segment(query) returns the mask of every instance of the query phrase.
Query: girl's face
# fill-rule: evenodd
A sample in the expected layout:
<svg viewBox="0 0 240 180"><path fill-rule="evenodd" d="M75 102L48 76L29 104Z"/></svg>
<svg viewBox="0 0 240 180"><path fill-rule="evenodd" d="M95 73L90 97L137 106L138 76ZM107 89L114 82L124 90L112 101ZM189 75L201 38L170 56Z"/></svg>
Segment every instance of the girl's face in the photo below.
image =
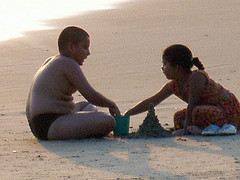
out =
<svg viewBox="0 0 240 180"><path fill-rule="evenodd" d="M176 73L176 66L172 66L168 61L163 58L162 64L163 62L162 70L167 79L174 79L176 75L177 71Z"/></svg>
<svg viewBox="0 0 240 180"><path fill-rule="evenodd" d="M76 45L73 45L72 49L71 56L80 66L83 65L84 60L90 55L90 51L89 49L90 45L90 41L88 37L86 38L81 41Z"/></svg>

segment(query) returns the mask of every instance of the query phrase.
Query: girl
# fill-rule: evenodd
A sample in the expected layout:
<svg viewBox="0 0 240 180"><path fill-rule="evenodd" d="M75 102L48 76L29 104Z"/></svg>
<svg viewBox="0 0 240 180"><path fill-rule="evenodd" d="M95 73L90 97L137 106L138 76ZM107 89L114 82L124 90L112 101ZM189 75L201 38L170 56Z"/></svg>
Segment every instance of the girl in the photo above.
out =
<svg viewBox="0 0 240 180"><path fill-rule="evenodd" d="M61 33L58 40L59 55L48 58L35 74L30 90L27 103L26 112L30 128L35 137L41 140L55 140L78 139L97 137L102 137L106 135L115 128L115 120L111 115L120 115L120 112L116 104L111 100L107 98L93 88L88 82L80 67L83 65L84 61L90 54L89 48L90 44L89 36L87 32L79 27L69 26L64 29ZM73 102L73 95L77 90L87 101L76 103ZM109 109L111 116L102 112L97 112L96 107L92 105L110 108Z"/></svg>
<svg viewBox="0 0 240 180"><path fill-rule="evenodd" d="M230 92L210 78L204 70L204 67L197 57L193 58L190 50L185 46L179 44L175 44L165 49L163 53L162 60L163 65L162 70L164 74L170 81L164 85L162 89L154 95L139 103L127 111L125 114L131 116L146 111L151 103L155 106L173 94L180 98L188 104L187 108L175 113L174 118L175 135L180 135L189 133L196 134L201 134L203 129L212 124L222 126L225 124L231 124L240 129L240 104L236 97ZM195 65L199 69L193 71L190 69Z"/></svg>

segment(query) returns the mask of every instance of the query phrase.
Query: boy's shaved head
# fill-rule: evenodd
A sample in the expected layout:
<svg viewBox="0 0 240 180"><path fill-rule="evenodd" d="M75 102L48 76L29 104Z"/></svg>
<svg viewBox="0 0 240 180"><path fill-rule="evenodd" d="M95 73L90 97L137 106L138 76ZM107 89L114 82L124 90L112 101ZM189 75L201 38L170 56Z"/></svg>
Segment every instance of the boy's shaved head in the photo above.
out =
<svg viewBox="0 0 240 180"><path fill-rule="evenodd" d="M87 37L89 37L89 34L83 29L79 27L75 26L68 26L63 30L59 36L58 41L58 47L60 52L64 50L67 46L69 42L75 44L75 45L77 44L82 40Z"/></svg>

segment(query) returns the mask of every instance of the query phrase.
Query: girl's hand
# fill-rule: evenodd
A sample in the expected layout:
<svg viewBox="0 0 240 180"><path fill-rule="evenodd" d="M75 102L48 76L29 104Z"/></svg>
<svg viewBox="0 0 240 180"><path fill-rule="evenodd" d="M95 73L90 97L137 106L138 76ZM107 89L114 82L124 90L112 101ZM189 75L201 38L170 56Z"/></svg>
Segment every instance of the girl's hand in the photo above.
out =
<svg viewBox="0 0 240 180"><path fill-rule="evenodd" d="M125 116L129 116L129 111L127 111L122 115Z"/></svg>

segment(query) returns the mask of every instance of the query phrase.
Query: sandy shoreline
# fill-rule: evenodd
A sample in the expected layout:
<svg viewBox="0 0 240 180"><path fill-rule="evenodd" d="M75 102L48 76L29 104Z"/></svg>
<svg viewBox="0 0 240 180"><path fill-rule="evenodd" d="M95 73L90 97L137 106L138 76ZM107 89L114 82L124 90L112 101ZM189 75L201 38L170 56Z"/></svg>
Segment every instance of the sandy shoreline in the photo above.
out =
<svg viewBox="0 0 240 180"><path fill-rule="evenodd" d="M91 55L84 64L83 69L88 79L95 88L115 101L123 112L136 103L158 91L166 81L160 69L162 50L169 45L175 43L180 43L188 45L196 56L200 58L210 76L230 90L240 99L239 63L240 29L240 2L236 0L198 0L194 1L180 0L161 1L157 0L139 0L124 4L118 9L100 11L66 19L56 20L50 23L56 25L58 29L43 31L28 32L24 38L18 38L0 43L1 62L0 79L1 85L0 92L1 100L0 113L1 117L0 126L0 179L240 179L240 145L239 134L234 136L220 136L212 137L192 136L155 139L115 139L111 137L99 140L40 142L33 137L29 129L25 115L25 106L30 83L35 72L46 58L57 53L57 38L62 28L68 25L78 25L86 29L91 37ZM173 96L164 102L156 108L156 113L162 125L167 124L173 127L172 116L175 111L187 105ZM131 131L136 130L146 115L145 113L131 118ZM76 100L81 100L80 96L76 94ZM107 112L107 108L102 110Z"/></svg>

